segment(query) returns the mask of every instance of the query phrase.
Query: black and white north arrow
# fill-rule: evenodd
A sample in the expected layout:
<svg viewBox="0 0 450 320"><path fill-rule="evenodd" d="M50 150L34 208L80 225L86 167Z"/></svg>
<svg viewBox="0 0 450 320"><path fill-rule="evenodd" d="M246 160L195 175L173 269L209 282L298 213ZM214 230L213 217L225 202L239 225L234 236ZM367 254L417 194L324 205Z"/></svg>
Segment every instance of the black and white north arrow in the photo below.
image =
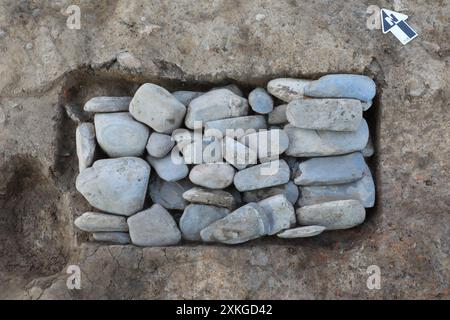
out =
<svg viewBox="0 0 450 320"><path fill-rule="evenodd" d="M405 21L408 17L407 15L389 10L385 9L381 9L380 14L381 15L382 29L383 33L387 33L390 32L394 34L398 39L404 45L408 43L418 35Z"/></svg>

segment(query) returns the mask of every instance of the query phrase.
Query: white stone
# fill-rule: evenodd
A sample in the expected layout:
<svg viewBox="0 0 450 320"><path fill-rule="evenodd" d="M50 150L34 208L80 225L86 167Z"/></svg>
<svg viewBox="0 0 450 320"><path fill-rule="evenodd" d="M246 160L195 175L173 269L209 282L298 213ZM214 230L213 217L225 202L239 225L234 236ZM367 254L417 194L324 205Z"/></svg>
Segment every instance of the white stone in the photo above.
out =
<svg viewBox="0 0 450 320"><path fill-rule="evenodd" d="M267 85L267 89L269 93L283 101L288 102L298 99L303 99L304 95L304 88L312 81L308 80L288 78L279 78L270 81Z"/></svg>
<svg viewBox="0 0 450 320"><path fill-rule="evenodd" d="M222 189L227 187L233 183L233 179L235 174L235 170L231 165L223 163L219 163L215 164L200 164L193 167L189 175L189 179L195 184L206 188L215 189Z"/></svg>
<svg viewBox="0 0 450 320"><path fill-rule="evenodd" d="M126 217L109 214L93 212L86 212L74 220L74 224L81 230L88 232L100 232L123 231L128 231L128 226L126 222Z"/></svg>

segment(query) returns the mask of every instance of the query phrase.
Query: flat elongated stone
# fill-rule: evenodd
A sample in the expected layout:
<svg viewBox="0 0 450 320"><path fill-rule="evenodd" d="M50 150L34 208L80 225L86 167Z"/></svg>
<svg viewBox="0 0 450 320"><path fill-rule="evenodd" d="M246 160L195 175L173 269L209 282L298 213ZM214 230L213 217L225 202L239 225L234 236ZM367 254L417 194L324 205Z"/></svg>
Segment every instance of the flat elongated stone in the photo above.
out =
<svg viewBox="0 0 450 320"><path fill-rule="evenodd" d="M96 142L94 125L91 123L81 123L76 130L76 147L79 166L79 170L80 172L87 168L91 166L94 160L95 153L96 149Z"/></svg>
<svg viewBox="0 0 450 320"><path fill-rule="evenodd" d="M376 86L373 80L367 76L350 74L329 74L331 75L326 75L312 82L304 88L304 95L319 98L352 98L364 101L369 101L373 99L376 93Z"/></svg>
<svg viewBox="0 0 450 320"><path fill-rule="evenodd" d="M303 225L317 225L326 227L326 229L330 230L347 229L361 224L365 219L365 210L362 204L357 200L340 200L338 201L333 201L302 207L297 209L297 218L299 223Z"/></svg>
<svg viewBox="0 0 450 320"><path fill-rule="evenodd" d="M272 111L273 109L273 100L272 98L267 92L264 88L257 88L253 90L252 90L249 95L248 97L248 101L253 111L257 113L266 114Z"/></svg>
<svg viewBox="0 0 450 320"><path fill-rule="evenodd" d="M159 177L165 181L172 182L180 180L186 177L189 173L189 169L184 160L179 153L175 147L169 154L162 158L158 158L152 157L148 155L146 159L151 165L155 170Z"/></svg>
<svg viewBox="0 0 450 320"><path fill-rule="evenodd" d="M188 106L191 101L196 98L204 94L204 92L188 91L176 91L171 94L175 97L175 98L183 104L183 105Z"/></svg>
<svg viewBox="0 0 450 320"><path fill-rule="evenodd" d="M225 160L236 168L236 169L241 170L252 164L257 164L257 153L253 150L247 147L243 144L229 137L225 137L223 141L223 149L222 153Z"/></svg>
<svg viewBox="0 0 450 320"><path fill-rule="evenodd" d="M101 96L99 97L95 97L86 102L84 106L84 110L88 112L94 112L99 113L108 112L112 112L129 111L129 105L133 97L124 96L126 97L117 97Z"/></svg>
<svg viewBox="0 0 450 320"><path fill-rule="evenodd" d="M175 143L170 135L162 134L155 132L153 132L150 136L147 143L146 148L150 156L159 158L162 157L166 156L172 149Z"/></svg>
<svg viewBox="0 0 450 320"><path fill-rule="evenodd" d="M131 243L131 239L130 238L129 233L123 232L96 232L92 234L95 241L104 242L108 242L112 243L123 244L122 245Z"/></svg>
<svg viewBox="0 0 450 320"><path fill-rule="evenodd" d="M192 203L211 205L220 207L224 207L232 210L236 206L236 202L232 194L226 191L222 190L215 190L203 188L195 187L188 190L183 193L183 198L188 201Z"/></svg>
<svg viewBox="0 0 450 320"><path fill-rule="evenodd" d="M227 187L233 183L233 178L235 174L235 169L231 165L223 163L217 163L212 164L200 164L193 167L189 175L189 179L195 184L206 188L215 189L222 189Z"/></svg>
<svg viewBox="0 0 450 320"><path fill-rule="evenodd" d="M304 99L302 100L295 100L289 103L286 110L286 116L289 123L296 127L307 129L339 131L354 131L358 129L362 119L362 112L361 101L354 99Z"/></svg>
<svg viewBox="0 0 450 320"><path fill-rule="evenodd" d="M271 217L270 231L268 231L268 235L272 235L277 233L282 230L290 228L295 225L296 221L294 206L288 200L283 194L279 194L265 199L258 202L257 204L261 206Z"/></svg>
<svg viewBox="0 0 450 320"><path fill-rule="evenodd" d="M299 188L295 185L293 181L290 181L286 184L280 185L272 187L261 189L249 191L245 191L243 194L243 201L247 203L252 202L257 202L266 198L277 195L282 194L287 198L290 203L295 204L297 201L299 194Z"/></svg>
<svg viewBox="0 0 450 320"><path fill-rule="evenodd" d="M177 244L181 239L181 233L175 221L168 211L158 204L154 204L151 208L140 212L128 218L127 222L129 226L130 237L133 244L139 246L165 246Z"/></svg>
<svg viewBox="0 0 450 320"><path fill-rule="evenodd" d="M305 206L329 201L342 200L347 200L351 199L358 200L367 208L373 207L375 202L375 186L370 170L365 172L363 178L360 179L354 182L342 184L326 186L305 186L299 188L300 196L297 204L300 206Z"/></svg>
<svg viewBox="0 0 450 320"><path fill-rule="evenodd" d="M237 172L234 178L234 184L238 191L246 191L260 189L288 183L290 176L290 169L284 160L277 160L252 167Z"/></svg>
<svg viewBox="0 0 450 320"><path fill-rule="evenodd" d="M298 185L329 185L346 183L358 180L363 177L364 173L369 170L361 152L356 152L351 154L340 156L313 158L299 164L298 176L296 176L294 181Z"/></svg>
<svg viewBox="0 0 450 320"><path fill-rule="evenodd" d="M248 104L247 99L241 97L226 89L216 89L208 92L191 101L188 108L185 120L186 127L194 130L194 122L197 121L202 122L203 127L206 122L216 120L247 115L248 111Z"/></svg>
<svg viewBox="0 0 450 320"><path fill-rule="evenodd" d="M233 138L239 138L248 133L256 131L262 129L267 129L267 125L265 117L261 115L255 115L251 116L247 116L230 118L211 121L206 122L205 127L205 135L210 135L208 131L213 129L217 130L224 136L229 136ZM217 136L218 134L214 135Z"/></svg>
<svg viewBox="0 0 450 320"><path fill-rule="evenodd" d="M200 231L212 223L218 220L223 218L231 212L225 208L208 205L196 204L192 204L187 206L182 215L180 221L180 230L181 230L183 239L194 241L201 241Z"/></svg>
<svg viewBox="0 0 450 320"><path fill-rule="evenodd" d="M127 157L123 158L99 160L94 162L93 166L82 171L78 176L76 180L76 188L92 206L102 211L128 216L142 209L144 204L145 197L150 174L150 166L143 160L139 158Z"/></svg>
<svg viewBox="0 0 450 320"><path fill-rule="evenodd" d="M297 128L291 125L287 125L283 128L289 138L289 146L285 153L290 156L301 157L329 156L334 155L340 155L362 150L367 144L369 133L368 127L365 119L362 119L360 126L356 131L344 131L340 132L334 131L316 130L312 130Z"/></svg>
<svg viewBox="0 0 450 320"><path fill-rule="evenodd" d="M178 210L183 210L188 205L187 201L183 197L183 193L193 187L193 184L187 179L180 180L175 182L168 182L164 180L157 177L149 183L149 194L153 202L159 204L167 209Z"/></svg>
<svg viewBox="0 0 450 320"><path fill-rule="evenodd" d="M268 124L274 125L279 124L283 124L287 122L287 118L286 114L287 104L283 104L278 106L273 109L273 111L268 114Z"/></svg>
<svg viewBox="0 0 450 320"><path fill-rule="evenodd" d="M289 139L287 135L283 130L277 129L273 129L269 130L262 130L258 132L252 133L241 137L239 141L249 148L257 153L258 159L263 160L260 162L266 162L265 159L276 160L288 147L289 143Z"/></svg>
<svg viewBox="0 0 450 320"><path fill-rule="evenodd" d="M303 99L304 95L304 87L310 83L310 80L297 79L289 78L280 78L269 81L267 85L267 89L269 93L283 101L288 102L298 99Z"/></svg>
<svg viewBox="0 0 450 320"><path fill-rule="evenodd" d="M87 212L75 219L74 224L81 230L89 232L99 232L122 231L128 231L128 226L125 217L109 214L93 212Z"/></svg>
<svg viewBox="0 0 450 320"><path fill-rule="evenodd" d="M101 148L111 157L120 157L133 156L138 157L142 155L148 140L150 132L148 127L141 123L134 120L128 112L121 113L112 113L96 114L94 118L95 127L97 140Z"/></svg>
<svg viewBox="0 0 450 320"><path fill-rule="evenodd" d="M304 227L299 227L291 229L285 230L282 232L277 234L278 237L283 238L302 238L315 236L321 234L326 228L322 226L306 226Z"/></svg>
<svg viewBox="0 0 450 320"><path fill-rule="evenodd" d="M146 83L139 88L135 94L130 104L130 113L135 119L146 124L159 133L170 133L174 130L180 127L186 112L186 107L165 89L154 84Z"/></svg>
<svg viewBox="0 0 450 320"><path fill-rule="evenodd" d="M236 244L245 242L268 234L271 224L270 217L264 209L255 203L250 203L237 209L222 219L216 221L205 228L200 233L201 239L206 242L219 242L227 244Z"/></svg>

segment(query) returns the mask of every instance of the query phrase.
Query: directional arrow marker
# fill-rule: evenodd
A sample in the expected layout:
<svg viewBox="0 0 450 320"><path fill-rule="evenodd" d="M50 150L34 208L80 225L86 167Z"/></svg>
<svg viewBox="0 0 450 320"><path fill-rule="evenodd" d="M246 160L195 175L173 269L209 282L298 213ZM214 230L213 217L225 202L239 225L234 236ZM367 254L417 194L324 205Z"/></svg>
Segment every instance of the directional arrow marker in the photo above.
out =
<svg viewBox="0 0 450 320"><path fill-rule="evenodd" d="M408 17L407 15L389 10L385 9L381 9L380 13L381 17L382 27L382 32L386 33L390 32L394 34L400 42L404 45L408 43L418 35L405 21Z"/></svg>

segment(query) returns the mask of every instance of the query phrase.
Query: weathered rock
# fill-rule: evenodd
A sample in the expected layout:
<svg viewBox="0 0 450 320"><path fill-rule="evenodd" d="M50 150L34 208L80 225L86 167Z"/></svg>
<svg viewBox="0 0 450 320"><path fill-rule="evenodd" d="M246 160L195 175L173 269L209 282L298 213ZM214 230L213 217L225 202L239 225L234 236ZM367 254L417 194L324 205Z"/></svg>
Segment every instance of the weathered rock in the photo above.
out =
<svg viewBox="0 0 450 320"><path fill-rule="evenodd" d="M268 235L272 235L277 233L282 230L290 228L295 225L296 221L294 206L288 200L283 194L279 194L265 199L258 202L257 204L261 206L271 217L270 230L268 231Z"/></svg>
<svg viewBox="0 0 450 320"><path fill-rule="evenodd" d="M273 109L273 100L271 96L270 96L264 88L256 88L249 93L248 100L249 104L254 112L264 114L270 113Z"/></svg>
<svg viewBox="0 0 450 320"><path fill-rule="evenodd" d="M226 89L216 89L208 92L191 101L188 108L185 120L186 127L194 130L194 122L199 121L204 126L206 122L216 120L247 115L248 111L248 106L247 99L241 97Z"/></svg>
<svg viewBox="0 0 450 320"><path fill-rule="evenodd" d="M98 113L107 112L112 112L129 111L129 105L133 97L124 96L126 97L117 97L101 96L99 97L95 97L86 102L84 106L84 110L88 112L94 112Z"/></svg>
<svg viewBox="0 0 450 320"><path fill-rule="evenodd" d="M252 150L258 155L258 159L262 162L267 162L266 159L275 160L288 148L289 143L289 139L287 135L283 130L277 129L273 129L269 130L264 130L257 132L248 134L242 137L241 137L239 141Z"/></svg>
<svg viewBox="0 0 450 320"><path fill-rule="evenodd" d="M150 132L148 127L141 123L134 120L128 112L124 112L122 113L110 113L96 114L94 120L97 140L100 146L109 156L114 158L132 156L138 157L142 155L148 140Z"/></svg>
<svg viewBox="0 0 450 320"><path fill-rule="evenodd" d="M135 119L146 124L159 133L170 133L174 130L180 127L186 112L186 107L165 89L154 84L146 83L139 88L135 94L130 104L130 112Z"/></svg>
<svg viewBox="0 0 450 320"><path fill-rule="evenodd" d="M288 183L290 176L290 171L288 166L284 160L278 160L254 166L237 172L234 178L234 185L238 191L246 191L260 189L283 184Z"/></svg>
<svg viewBox="0 0 450 320"><path fill-rule="evenodd" d="M85 212L84 214L75 219L74 224L81 230L88 232L100 232L123 231L128 231L128 226L125 217L109 214L93 212Z"/></svg>
<svg viewBox="0 0 450 320"><path fill-rule="evenodd" d="M150 136L147 143L146 148L149 155L153 157L160 158L166 156L172 149L175 144L175 142L170 135L163 134L155 132L153 132Z"/></svg>
<svg viewBox="0 0 450 320"><path fill-rule="evenodd" d="M171 94L175 97L175 98L183 104L183 105L188 106L191 101L196 98L204 94L204 92L190 91L176 91Z"/></svg>
<svg viewBox="0 0 450 320"><path fill-rule="evenodd" d="M297 201L299 194L299 188L291 180L285 184L267 188L249 191L245 191L243 194L243 201L246 203L253 202L257 202L266 198L277 195L282 194L287 198L290 203L295 204Z"/></svg>
<svg viewBox="0 0 450 320"><path fill-rule="evenodd" d="M302 238L315 236L321 234L326 228L322 226L305 226L303 227L299 227L287 230L285 230L282 232L277 234L278 237L283 238Z"/></svg>
<svg viewBox="0 0 450 320"><path fill-rule="evenodd" d="M151 165L155 170L159 177L165 181L172 182L180 180L186 177L189 173L189 169L185 162L183 158L179 153L179 152L176 146L169 154L162 158L157 158L147 155L146 159Z"/></svg>
<svg viewBox="0 0 450 320"><path fill-rule="evenodd" d="M365 210L362 204L357 200L341 200L337 201L333 201L302 207L297 209L297 218L299 223L303 225L317 225L326 227L327 230L347 229L361 224L365 219Z"/></svg>
<svg viewBox="0 0 450 320"><path fill-rule="evenodd" d="M354 99L304 99L302 100L295 100L289 103L286 110L286 116L289 123L296 127L307 129L339 131L353 131L357 130L362 119L362 112L361 101Z"/></svg>
<svg viewBox="0 0 450 320"><path fill-rule="evenodd" d="M364 101L369 101L373 99L376 92L376 86L373 80L366 76L350 74L330 74L322 77L317 80L313 81L304 88L304 94L307 96L321 98L352 98Z"/></svg>
<svg viewBox="0 0 450 320"><path fill-rule="evenodd" d="M283 104L278 106L273 109L273 111L268 114L268 124L274 125L279 124L283 124L287 122L287 118L286 114L287 104Z"/></svg>
<svg viewBox="0 0 450 320"><path fill-rule="evenodd" d="M95 241L106 242L114 243L123 245L132 243L130 238L129 233L123 232L96 232L92 234Z"/></svg>
<svg viewBox="0 0 450 320"><path fill-rule="evenodd" d="M298 99L303 99L304 95L304 87L310 83L310 80L297 79L289 78L280 78L269 81L267 85L267 89L269 93L283 101L288 102Z"/></svg>
<svg viewBox="0 0 450 320"><path fill-rule="evenodd" d="M362 150L367 144L369 133L367 122L363 118L360 125L356 131L343 132L320 130L313 130L298 128L291 125L287 125L283 128L289 138L289 146L285 153L288 155L298 157L304 157L327 156L344 154Z"/></svg>
<svg viewBox="0 0 450 320"><path fill-rule="evenodd" d="M246 134L262 129L267 129L267 125L265 117L261 115L255 115L251 116L247 116L230 118L211 121L206 122L205 127L205 135L211 135L209 131L216 129L218 133L214 136L218 136L219 131L223 136L228 136L234 138L239 138ZM212 132L216 133L216 131Z"/></svg>
<svg viewBox="0 0 450 320"><path fill-rule="evenodd" d="M247 147L243 144L229 137L225 137L223 141L223 149L222 153L225 160L239 170L245 169L249 165L257 163L257 153L253 150Z"/></svg>
<svg viewBox="0 0 450 320"><path fill-rule="evenodd" d="M127 222L129 226L130 237L133 244L139 246L165 246L177 244L181 239L181 233L175 221L168 211L158 204L154 204L151 208L140 212L128 218Z"/></svg>
<svg viewBox="0 0 450 320"><path fill-rule="evenodd" d="M189 175L189 179L195 184L204 187L212 189L222 189L227 187L233 183L233 179L235 174L235 169L231 165L223 163L215 163L211 164L200 164L193 167Z"/></svg>
<svg viewBox="0 0 450 320"><path fill-rule="evenodd" d="M212 223L218 220L223 218L228 215L230 211L226 208L209 205L197 204L191 204L186 207L180 220L180 230L181 230L183 239L193 241L200 241L201 239L200 232Z"/></svg>
<svg viewBox="0 0 450 320"><path fill-rule="evenodd" d="M211 224L200 232L201 239L206 242L219 242L227 244L236 244L245 242L266 235L270 230L271 221L269 216L265 210L255 203L250 203L242 207L241 207L229 214L225 217Z"/></svg>
<svg viewBox="0 0 450 320"><path fill-rule="evenodd" d="M78 176L76 180L76 188L92 206L102 211L129 216L143 208L151 167L143 160L139 158L126 157L124 158L99 160L94 162L93 166L82 171Z"/></svg>
<svg viewBox="0 0 450 320"><path fill-rule="evenodd" d="M193 184L187 179L180 180L175 182L168 182L159 178L153 180L155 181L151 181L149 185L149 194L153 202L159 204L167 209L179 210L183 210L188 204L183 197L183 193L193 187Z"/></svg>
<svg viewBox="0 0 450 320"><path fill-rule="evenodd" d="M340 156L313 158L299 164L298 176L295 177L295 184L300 185L329 185L346 183L355 181L363 177L364 173L369 170L361 152L356 152L351 154Z"/></svg>
<svg viewBox="0 0 450 320"><path fill-rule="evenodd" d="M94 160L95 153L96 149L96 142L94 125L91 123L81 123L76 130L76 148L80 172L87 168L91 166Z"/></svg>
<svg viewBox="0 0 450 320"><path fill-rule="evenodd" d="M369 157L373 156L374 152L375 152L373 142L371 137L369 134L369 138L367 143L365 147L361 152L362 153L364 157Z"/></svg>
<svg viewBox="0 0 450 320"><path fill-rule="evenodd" d="M182 196L184 199L192 203L204 204L227 208L231 210L236 206L236 201L232 194L226 191L222 190L215 190L196 187L191 189L184 192Z"/></svg>

